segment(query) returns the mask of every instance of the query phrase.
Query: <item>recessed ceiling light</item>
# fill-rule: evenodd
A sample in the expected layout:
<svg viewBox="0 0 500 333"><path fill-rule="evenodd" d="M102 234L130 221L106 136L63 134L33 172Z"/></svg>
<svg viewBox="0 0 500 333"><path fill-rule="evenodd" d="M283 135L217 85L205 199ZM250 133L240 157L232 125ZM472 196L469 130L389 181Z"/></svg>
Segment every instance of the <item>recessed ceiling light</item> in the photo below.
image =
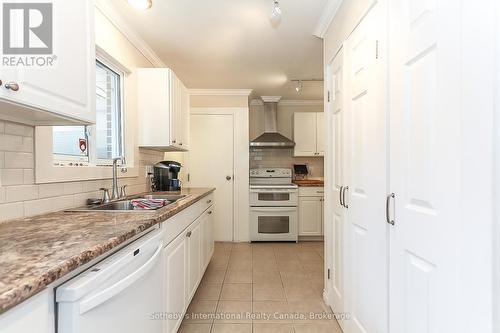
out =
<svg viewBox="0 0 500 333"><path fill-rule="evenodd" d="M142 10L146 10L152 7L152 0L127 0L129 4L130 5L135 8L138 9Z"/></svg>
<svg viewBox="0 0 500 333"><path fill-rule="evenodd" d="M271 22L276 25L277 23L278 25L281 20L282 12L280 7L279 4L278 0L273 0L273 9L271 13Z"/></svg>

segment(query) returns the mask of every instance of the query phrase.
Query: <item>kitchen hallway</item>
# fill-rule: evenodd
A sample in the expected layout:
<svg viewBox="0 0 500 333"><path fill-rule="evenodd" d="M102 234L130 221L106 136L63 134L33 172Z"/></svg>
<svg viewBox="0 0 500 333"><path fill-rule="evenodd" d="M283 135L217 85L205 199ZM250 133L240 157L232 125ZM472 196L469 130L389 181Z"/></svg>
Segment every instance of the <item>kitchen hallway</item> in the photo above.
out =
<svg viewBox="0 0 500 333"><path fill-rule="evenodd" d="M201 283L188 309L180 331L184 333L191 332L217 333L224 332L252 332L257 333L266 332L295 333L308 332L341 332L339 327L330 309L323 301L323 242L304 242L300 243L215 243L215 252Z"/></svg>

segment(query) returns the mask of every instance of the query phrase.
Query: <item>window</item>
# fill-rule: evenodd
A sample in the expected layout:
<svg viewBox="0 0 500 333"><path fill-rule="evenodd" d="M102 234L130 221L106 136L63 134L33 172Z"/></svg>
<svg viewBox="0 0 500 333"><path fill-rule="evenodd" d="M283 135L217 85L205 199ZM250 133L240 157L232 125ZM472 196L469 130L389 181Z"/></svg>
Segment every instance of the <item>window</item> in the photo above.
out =
<svg viewBox="0 0 500 333"><path fill-rule="evenodd" d="M99 165L112 165L111 159L115 157L124 156L123 133L122 100L123 73L112 69L97 59L96 64L96 124L91 126L57 126L53 127L53 150L55 162L59 164L68 161L73 161L84 162Z"/></svg>

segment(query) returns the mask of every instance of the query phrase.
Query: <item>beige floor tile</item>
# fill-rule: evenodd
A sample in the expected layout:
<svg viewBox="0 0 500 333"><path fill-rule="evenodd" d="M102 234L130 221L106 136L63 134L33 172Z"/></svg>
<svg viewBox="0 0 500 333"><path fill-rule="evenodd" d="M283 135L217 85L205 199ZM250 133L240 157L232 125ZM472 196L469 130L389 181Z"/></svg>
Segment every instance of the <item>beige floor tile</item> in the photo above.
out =
<svg viewBox="0 0 500 333"><path fill-rule="evenodd" d="M210 333L212 325L213 324L199 324L183 322L178 332L179 333Z"/></svg>
<svg viewBox="0 0 500 333"><path fill-rule="evenodd" d="M252 333L252 324L217 324L219 323L215 324L214 325L212 329L212 333Z"/></svg>
<svg viewBox="0 0 500 333"><path fill-rule="evenodd" d="M277 263L275 260L255 261L254 259L253 271L272 271L279 272Z"/></svg>
<svg viewBox="0 0 500 333"><path fill-rule="evenodd" d="M299 320L298 321L304 320L311 321L310 315L311 313L319 315L313 318L313 320L317 319L322 320L329 320L333 319L333 313L329 307L322 300L318 299L311 299L313 300L306 299L301 300L294 300L288 301L288 305L291 312L295 314L300 314L300 317L296 316ZM322 315L322 314L328 315L326 319Z"/></svg>
<svg viewBox="0 0 500 333"><path fill-rule="evenodd" d="M252 258L252 252L250 251L244 251L236 252L232 251L230 256L230 260L242 261L243 260L251 260Z"/></svg>
<svg viewBox="0 0 500 333"><path fill-rule="evenodd" d="M253 301L253 313L254 315L253 322L266 323L293 323L293 317L287 302L285 301Z"/></svg>
<svg viewBox="0 0 500 333"><path fill-rule="evenodd" d="M254 263L256 262L267 261L271 261L275 260L275 255L273 251L260 251L256 252L253 252L252 257Z"/></svg>
<svg viewBox="0 0 500 333"><path fill-rule="evenodd" d="M303 268L302 263L297 260L279 260L278 263L278 267L281 273L282 272L301 272Z"/></svg>
<svg viewBox="0 0 500 333"><path fill-rule="evenodd" d="M277 251L275 254L275 256L278 261L285 260L298 260L299 258L296 252L294 251Z"/></svg>
<svg viewBox="0 0 500 333"><path fill-rule="evenodd" d="M302 251L298 252L298 256L300 260L307 261L311 260L314 261L321 261L321 258L316 251L312 250L308 250L306 251Z"/></svg>
<svg viewBox="0 0 500 333"><path fill-rule="evenodd" d="M231 270L251 270L252 268L252 262L250 259L244 260L230 259L228 269Z"/></svg>
<svg viewBox="0 0 500 333"><path fill-rule="evenodd" d="M193 300L189 306L186 312L186 317L183 322L190 323L212 323L214 319L214 315L217 307L218 301L201 301Z"/></svg>
<svg viewBox="0 0 500 333"><path fill-rule="evenodd" d="M227 283L252 283L253 279L252 276L252 271L250 270L245 270L241 271L237 270L228 270L226 274L225 281Z"/></svg>
<svg viewBox="0 0 500 333"><path fill-rule="evenodd" d="M298 324L294 324L295 332L296 333L342 333L341 329L340 328L336 322L331 322L333 323L314 323Z"/></svg>
<svg viewBox="0 0 500 333"><path fill-rule="evenodd" d="M233 300L252 301L252 284L238 283L224 283L220 299L223 300Z"/></svg>
<svg viewBox="0 0 500 333"><path fill-rule="evenodd" d="M324 269L324 264L322 260L308 261L301 260L300 263L302 267L305 272L317 272L322 273Z"/></svg>
<svg viewBox="0 0 500 333"><path fill-rule="evenodd" d="M253 333L294 333L293 325L291 324L269 323L254 323L253 326Z"/></svg>
<svg viewBox="0 0 500 333"><path fill-rule="evenodd" d="M315 291L310 285L298 284L288 284L284 286L284 287L287 300L295 300L312 299L316 299L320 296Z"/></svg>
<svg viewBox="0 0 500 333"><path fill-rule="evenodd" d="M218 304L216 314L215 323L251 323L252 301L225 301L221 300Z"/></svg>
<svg viewBox="0 0 500 333"><path fill-rule="evenodd" d="M214 247L215 251L221 250L222 251L229 252L232 250L233 244L232 242L215 242Z"/></svg>
<svg viewBox="0 0 500 333"><path fill-rule="evenodd" d="M232 252L247 252L247 251L251 252L252 250L252 244L250 243L235 243L232 248Z"/></svg>
<svg viewBox="0 0 500 333"><path fill-rule="evenodd" d="M280 274L282 281L284 285L291 284L307 284L311 282L310 278L308 275L301 271L282 271L284 272L280 272Z"/></svg>
<svg viewBox="0 0 500 333"><path fill-rule="evenodd" d="M222 284L218 283L203 283L201 284L200 284L195 294L194 299L199 300L215 300L215 301L219 300L222 287Z"/></svg>
<svg viewBox="0 0 500 333"><path fill-rule="evenodd" d="M276 301L286 300L284 291L281 283L253 283L253 301L278 300Z"/></svg>
<svg viewBox="0 0 500 333"><path fill-rule="evenodd" d="M224 282L225 274L226 276L226 271L224 270L209 270L207 269L204 275L201 283L218 283L220 284Z"/></svg>
<svg viewBox="0 0 500 333"><path fill-rule="evenodd" d="M209 264L207 269L212 270L226 270L228 266L229 260L230 259L224 259L212 258L212 259Z"/></svg>
<svg viewBox="0 0 500 333"><path fill-rule="evenodd" d="M267 283L280 284L281 282L281 277L279 271L275 270L266 271L264 270L254 270L253 273L253 283Z"/></svg>

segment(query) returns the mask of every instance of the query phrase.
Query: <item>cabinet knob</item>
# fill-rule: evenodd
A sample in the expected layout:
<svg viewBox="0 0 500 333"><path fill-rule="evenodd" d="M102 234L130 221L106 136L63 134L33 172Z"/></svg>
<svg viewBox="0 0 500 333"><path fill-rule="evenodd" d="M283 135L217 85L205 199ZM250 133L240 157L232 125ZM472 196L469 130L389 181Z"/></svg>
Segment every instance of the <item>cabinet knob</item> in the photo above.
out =
<svg viewBox="0 0 500 333"><path fill-rule="evenodd" d="M176 140L172 140L172 143L175 144L176 142Z"/></svg>
<svg viewBox="0 0 500 333"><path fill-rule="evenodd" d="M226 180L230 181L232 178L231 176L226 176Z"/></svg>
<svg viewBox="0 0 500 333"><path fill-rule="evenodd" d="M209 211L208 214L210 215L214 212L211 211Z"/></svg>
<svg viewBox="0 0 500 333"><path fill-rule="evenodd" d="M212 202L212 200L208 200L207 203L207 204L211 204Z"/></svg>
<svg viewBox="0 0 500 333"><path fill-rule="evenodd" d="M180 146L184 145L182 144L184 143L179 143Z"/></svg>
<svg viewBox="0 0 500 333"><path fill-rule="evenodd" d="M6 83L5 86L6 89L14 91L18 91L19 89L19 85L17 83L13 82L8 82L10 83Z"/></svg>
<svg viewBox="0 0 500 333"><path fill-rule="evenodd" d="M0 80L0 87L3 83L2 80Z"/></svg>
<svg viewBox="0 0 500 333"><path fill-rule="evenodd" d="M186 237L189 237L187 238L191 237L192 233L190 230L186 235Z"/></svg>

